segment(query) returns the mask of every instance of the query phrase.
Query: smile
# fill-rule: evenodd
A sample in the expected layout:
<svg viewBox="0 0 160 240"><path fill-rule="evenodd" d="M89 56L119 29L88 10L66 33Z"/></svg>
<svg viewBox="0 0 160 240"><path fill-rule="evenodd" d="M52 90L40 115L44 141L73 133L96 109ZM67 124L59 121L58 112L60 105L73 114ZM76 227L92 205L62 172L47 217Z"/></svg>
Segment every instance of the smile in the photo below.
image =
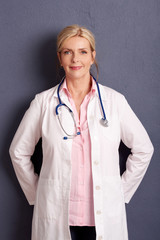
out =
<svg viewBox="0 0 160 240"><path fill-rule="evenodd" d="M73 70L78 70L82 68L82 66L75 66L71 67L73 66L69 67Z"/></svg>

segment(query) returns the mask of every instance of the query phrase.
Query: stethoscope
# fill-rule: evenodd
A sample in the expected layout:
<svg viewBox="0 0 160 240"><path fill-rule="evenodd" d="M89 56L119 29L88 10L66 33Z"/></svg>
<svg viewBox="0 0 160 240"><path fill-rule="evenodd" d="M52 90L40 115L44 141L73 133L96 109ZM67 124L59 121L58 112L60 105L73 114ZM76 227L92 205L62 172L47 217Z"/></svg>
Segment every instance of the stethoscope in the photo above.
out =
<svg viewBox="0 0 160 240"><path fill-rule="evenodd" d="M66 135L66 136L62 138L65 140L70 139L75 137L76 136L81 134L76 125L76 123L73 112L66 104L62 103L59 92L60 92L61 85L63 84L65 77L66 76L64 76L61 81L59 85L58 84L57 93L59 103L56 107L55 112L56 110L56 114L58 118L58 120L63 131ZM61 107L65 107L71 115L73 120L74 125L76 130L74 134L70 134L66 132L63 126L59 116L59 112L58 112ZM101 96L99 85L95 77L91 75L93 78L96 84L99 98L101 108L103 116L100 120L100 122L104 127L108 127L108 120L107 120L105 112L102 101Z"/></svg>

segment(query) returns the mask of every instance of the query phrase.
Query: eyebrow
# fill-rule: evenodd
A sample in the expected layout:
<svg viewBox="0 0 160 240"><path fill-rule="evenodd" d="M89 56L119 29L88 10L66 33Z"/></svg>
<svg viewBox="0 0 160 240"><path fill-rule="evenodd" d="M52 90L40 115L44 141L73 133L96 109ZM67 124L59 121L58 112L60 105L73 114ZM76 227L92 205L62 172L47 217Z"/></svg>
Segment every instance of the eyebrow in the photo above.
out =
<svg viewBox="0 0 160 240"><path fill-rule="evenodd" d="M66 48L62 48L62 50L66 50L64 49L71 51L72 51L72 49ZM80 48L77 50L88 50L88 48Z"/></svg>

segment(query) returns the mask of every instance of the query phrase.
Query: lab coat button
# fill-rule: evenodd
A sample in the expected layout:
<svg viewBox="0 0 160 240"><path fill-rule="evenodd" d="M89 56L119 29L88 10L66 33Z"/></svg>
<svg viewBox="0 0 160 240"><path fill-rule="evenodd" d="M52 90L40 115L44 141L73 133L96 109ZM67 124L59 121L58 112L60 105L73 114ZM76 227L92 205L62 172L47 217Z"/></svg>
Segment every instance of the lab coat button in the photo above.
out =
<svg viewBox="0 0 160 240"><path fill-rule="evenodd" d="M99 235L98 240L102 240L103 238L104 237L100 236Z"/></svg>
<svg viewBox="0 0 160 240"><path fill-rule="evenodd" d="M98 161L94 161L94 164L97 165L100 163Z"/></svg>
<svg viewBox="0 0 160 240"><path fill-rule="evenodd" d="M101 213L101 211L99 209L96 213L98 214L96 215L100 215Z"/></svg>
<svg viewBox="0 0 160 240"><path fill-rule="evenodd" d="M90 116L90 121L93 121L94 120L94 116Z"/></svg>
<svg viewBox="0 0 160 240"><path fill-rule="evenodd" d="M100 190L100 186L96 186L96 190Z"/></svg>

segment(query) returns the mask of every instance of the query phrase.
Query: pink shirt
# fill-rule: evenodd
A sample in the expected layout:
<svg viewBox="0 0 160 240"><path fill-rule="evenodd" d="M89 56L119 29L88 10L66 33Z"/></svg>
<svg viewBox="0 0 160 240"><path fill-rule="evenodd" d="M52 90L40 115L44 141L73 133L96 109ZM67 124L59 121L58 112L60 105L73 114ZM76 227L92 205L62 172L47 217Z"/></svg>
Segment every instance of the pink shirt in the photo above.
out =
<svg viewBox="0 0 160 240"><path fill-rule="evenodd" d="M91 90L85 97L80 107L80 118L79 118L74 101L71 96L67 88L66 79L64 82L62 88L66 93L71 104L74 115L78 129L82 134L73 138L71 158L72 165L71 188L70 196L69 221L69 225L78 226L95 226L94 216L93 193L92 173L91 166L91 146L90 137L87 120L87 109L90 98L94 95L96 88L96 84L92 78L92 85Z"/></svg>

